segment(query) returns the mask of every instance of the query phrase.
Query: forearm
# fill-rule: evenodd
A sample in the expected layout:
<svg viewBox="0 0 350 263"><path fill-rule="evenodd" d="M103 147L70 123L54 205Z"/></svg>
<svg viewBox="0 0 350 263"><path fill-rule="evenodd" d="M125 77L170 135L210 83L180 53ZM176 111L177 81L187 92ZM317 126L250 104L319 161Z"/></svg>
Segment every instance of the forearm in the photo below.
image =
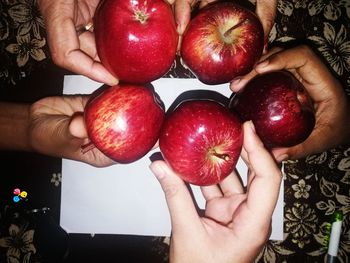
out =
<svg viewBox="0 0 350 263"><path fill-rule="evenodd" d="M30 104L18 104L14 103L0 102L0 150L12 150L29 151L31 150L28 138L29 136L28 132L29 122L29 114Z"/></svg>

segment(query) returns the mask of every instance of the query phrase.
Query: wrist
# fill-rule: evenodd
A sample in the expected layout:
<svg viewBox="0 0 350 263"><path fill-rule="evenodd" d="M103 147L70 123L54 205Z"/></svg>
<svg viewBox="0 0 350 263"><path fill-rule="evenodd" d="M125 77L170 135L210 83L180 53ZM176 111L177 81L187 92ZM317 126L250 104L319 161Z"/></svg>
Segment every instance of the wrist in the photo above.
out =
<svg viewBox="0 0 350 263"><path fill-rule="evenodd" d="M29 114L30 104L20 104L14 103L0 102L0 128L1 132L0 143L0 149L3 150L31 151L29 140L29 132L28 134L30 123L29 118Z"/></svg>

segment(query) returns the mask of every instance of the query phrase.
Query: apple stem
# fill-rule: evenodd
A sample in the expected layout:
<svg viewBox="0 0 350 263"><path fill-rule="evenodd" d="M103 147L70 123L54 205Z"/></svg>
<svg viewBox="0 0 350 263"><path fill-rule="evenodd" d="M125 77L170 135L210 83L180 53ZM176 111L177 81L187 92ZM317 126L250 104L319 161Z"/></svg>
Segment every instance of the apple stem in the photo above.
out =
<svg viewBox="0 0 350 263"><path fill-rule="evenodd" d="M81 152L84 154L91 150L95 148L95 146L92 142L88 142L90 143L87 143L81 146Z"/></svg>
<svg viewBox="0 0 350 263"><path fill-rule="evenodd" d="M228 37L231 32L235 29L241 26L241 25L246 23L250 21L247 19L243 19L245 20L242 20L238 23L230 28L224 33L224 37Z"/></svg>
<svg viewBox="0 0 350 263"><path fill-rule="evenodd" d="M229 155L224 153L222 154L218 153L214 150L210 153L213 155L218 158L222 159L226 161L229 161L230 160L230 156Z"/></svg>

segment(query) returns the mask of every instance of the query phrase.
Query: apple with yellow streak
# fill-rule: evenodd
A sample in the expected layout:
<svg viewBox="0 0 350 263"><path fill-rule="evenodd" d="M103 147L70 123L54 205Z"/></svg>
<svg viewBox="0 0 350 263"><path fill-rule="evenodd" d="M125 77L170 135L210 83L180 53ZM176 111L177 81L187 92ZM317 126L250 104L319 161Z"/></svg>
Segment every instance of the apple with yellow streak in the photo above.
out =
<svg viewBox="0 0 350 263"><path fill-rule="evenodd" d="M101 90L97 90L92 96L85 107L84 114L84 118L89 138L95 147L96 147L108 157L119 163L129 163L138 160L151 150L157 141L159 134L165 115L164 109L159 98L152 89L141 85L120 84Z"/></svg>
<svg viewBox="0 0 350 263"><path fill-rule="evenodd" d="M234 3L228 2L218 2L210 5L200 10L198 14L191 20L184 34L181 46L181 56L184 62L197 77L201 81L206 84L221 84L229 82L238 76L243 75L251 71L254 65L258 60L262 54L264 43L264 35L263 28L257 16L253 12Z"/></svg>
<svg viewBox="0 0 350 263"><path fill-rule="evenodd" d="M242 124L237 114L229 111L227 107L217 101L211 100L189 100L183 102L172 112L168 113L160 133L159 140L159 147L164 158L174 171L185 181L192 184L201 186L217 184L230 174L234 169L240 155L243 141L243 135Z"/></svg>

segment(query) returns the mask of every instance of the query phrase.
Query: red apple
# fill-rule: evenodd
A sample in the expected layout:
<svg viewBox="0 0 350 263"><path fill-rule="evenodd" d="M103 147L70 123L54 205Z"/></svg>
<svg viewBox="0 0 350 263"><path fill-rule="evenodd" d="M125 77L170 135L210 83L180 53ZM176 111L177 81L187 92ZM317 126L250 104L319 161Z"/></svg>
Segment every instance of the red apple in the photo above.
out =
<svg viewBox="0 0 350 263"><path fill-rule="evenodd" d="M282 147L288 147L296 145L302 142L309 136L313 129L315 124L315 114L312 100L303 85L290 73L286 71L276 71L256 76L240 91L233 96L230 103L230 107L239 114L243 121L252 120L255 126L257 133L267 148Z"/></svg>
<svg viewBox="0 0 350 263"><path fill-rule="evenodd" d="M165 115L164 110L154 92L149 88L142 86L125 84L109 87L91 98L86 105L84 113L84 117L89 138L94 145L96 147L107 156L119 163L128 163L136 161L145 155L154 146L158 139L159 134Z"/></svg>
<svg viewBox="0 0 350 263"><path fill-rule="evenodd" d="M97 9L94 19L94 30L98 55L103 65L123 82L141 84L150 82L164 75L170 68L175 58L178 40L178 35L176 29L173 12L170 5L165 0L104 0Z"/></svg>
<svg viewBox="0 0 350 263"><path fill-rule="evenodd" d="M206 84L220 84L229 82L238 76L243 75L251 71L254 65L258 60L262 54L264 43L264 35L263 28L257 16L251 11L233 3L227 2L215 3L201 10L190 22L184 34L181 46L181 56L184 62L197 77L201 81Z"/></svg>
<svg viewBox="0 0 350 263"><path fill-rule="evenodd" d="M242 125L239 119L234 113L230 112L228 108L217 102L208 100L190 100L182 103L167 117L164 123L160 134L159 141L160 149L164 158L174 171L185 181L189 183L202 186L216 184L225 178L234 169L239 157L241 151L243 140L243 134Z"/></svg>

